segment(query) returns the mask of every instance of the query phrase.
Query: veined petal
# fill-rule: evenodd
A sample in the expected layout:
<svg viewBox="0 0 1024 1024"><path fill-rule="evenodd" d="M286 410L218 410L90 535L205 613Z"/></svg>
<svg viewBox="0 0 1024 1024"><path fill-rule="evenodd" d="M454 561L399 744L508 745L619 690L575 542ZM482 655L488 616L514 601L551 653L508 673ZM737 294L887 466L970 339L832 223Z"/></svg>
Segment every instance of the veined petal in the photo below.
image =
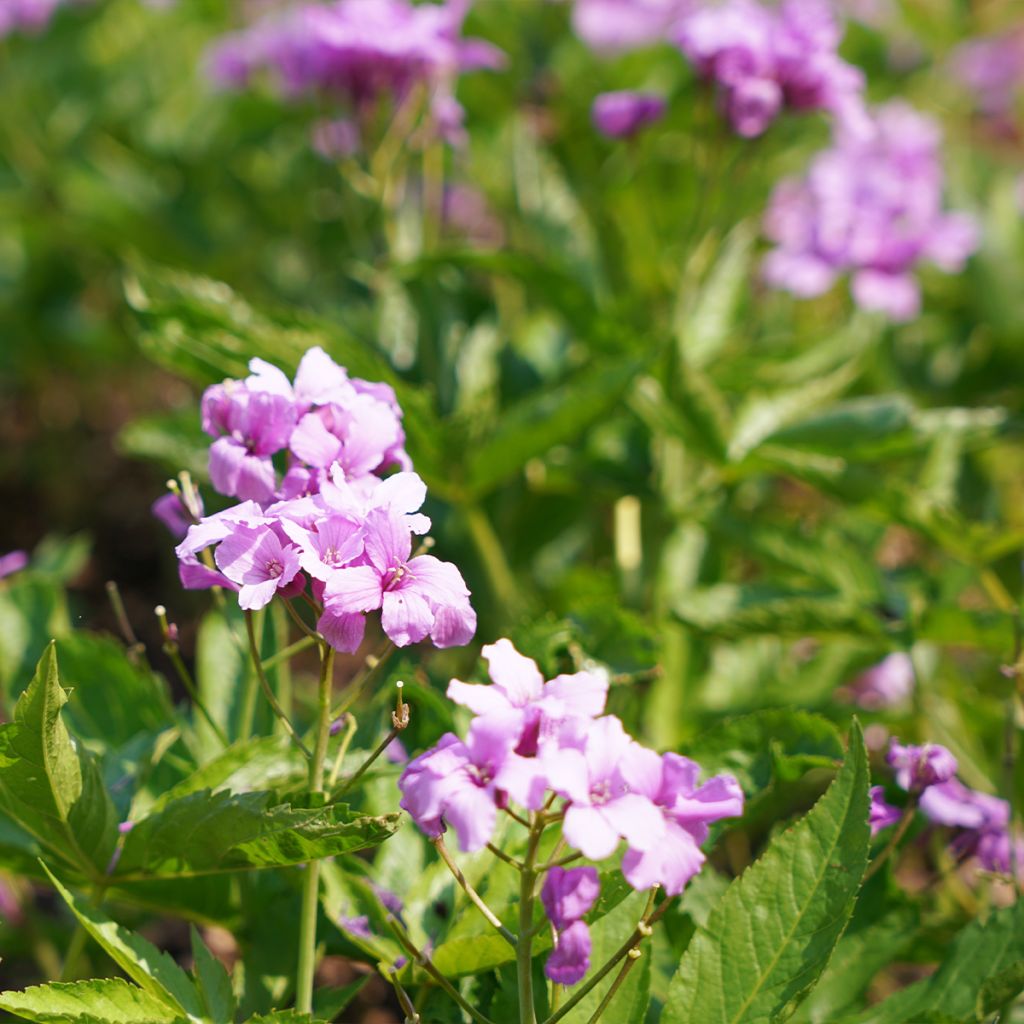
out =
<svg viewBox="0 0 1024 1024"><path fill-rule="evenodd" d="M379 574L370 566L351 566L335 570L327 581L324 590L324 598L325 606L330 606L333 611L350 613L370 611L380 607L382 602L382 588Z"/></svg>
<svg viewBox="0 0 1024 1024"><path fill-rule="evenodd" d="M615 850L619 842L619 833L608 821L598 808L573 804L567 809L563 825L563 834L569 845L579 850L589 859L598 861L610 856Z"/></svg>
<svg viewBox="0 0 1024 1024"><path fill-rule="evenodd" d="M318 413L308 413L302 417L289 439L289 447L296 456L311 466L325 468L335 462L341 450L341 441L329 431Z"/></svg>
<svg viewBox="0 0 1024 1024"><path fill-rule="evenodd" d="M390 591L384 591L382 601L382 625L386 634L399 648L419 642L427 636L433 624L433 615L427 602L415 592L405 589Z"/></svg>
<svg viewBox="0 0 1024 1024"><path fill-rule="evenodd" d="M612 828L625 838L631 848L642 850L651 849L664 839L666 832L665 820L659 808L646 798L638 794L627 793L614 799L603 805L599 809Z"/></svg>
<svg viewBox="0 0 1024 1024"><path fill-rule="evenodd" d="M245 610L257 610L266 606L273 598L278 588L278 582L275 578L254 584L243 584L239 589L239 606Z"/></svg>
<svg viewBox="0 0 1024 1024"><path fill-rule="evenodd" d="M329 645L336 650L346 653L353 653L358 650L365 632L365 619L364 614L341 612L327 606L317 622L317 630L322 634Z"/></svg>
<svg viewBox="0 0 1024 1024"><path fill-rule="evenodd" d="M544 685L543 677L535 661L519 653L514 647L510 640L503 638L490 645L484 646L481 653L488 664L489 674L496 687L505 693L512 704L521 707L540 698Z"/></svg>

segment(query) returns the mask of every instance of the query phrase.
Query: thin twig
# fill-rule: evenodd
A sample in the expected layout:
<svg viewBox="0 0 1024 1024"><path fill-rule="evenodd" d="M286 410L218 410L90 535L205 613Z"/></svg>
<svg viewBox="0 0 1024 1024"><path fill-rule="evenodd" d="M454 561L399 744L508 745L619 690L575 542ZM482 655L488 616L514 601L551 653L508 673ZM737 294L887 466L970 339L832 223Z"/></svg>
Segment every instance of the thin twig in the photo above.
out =
<svg viewBox="0 0 1024 1024"><path fill-rule="evenodd" d="M420 1024L421 1018L411 1000L398 980L396 968L391 967L388 973L388 977L395 991L396 997L405 1016L405 1020L404 1024Z"/></svg>
<svg viewBox="0 0 1024 1024"><path fill-rule="evenodd" d="M327 786L328 791L333 791L342 763L357 729L357 721L354 715L347 713L347 719L346 732L342 739L329 776Z"/></svg>
<svg viewBox="0 0 1024 1024"><path fill-rule="evenodd" d="M519 871L523 871L523 863L506 853L492 843L488 841L486 848L495 856Z"/></svg>
<svg viewBox="0 0 1024 1024"><path fill-rule="evenodd" d="M264 672L276 666L276 665L313 646L318 642L316 637L307 635L276 653L262 662Z"/></svg>
<svg viewBox="0 0 1024 1024"><path fill-rule="evenodd" d="M495 929L514 949L517 945L517 938L509 929L504 926L496 915L468 881L452 857L444 842L443 837L439 836L432 843L460 886L466 893L470 900Z"/></svg>
<svg viewBox="0 0 1024 1024"><path fill-rule="evenodd" d="M106 582L106 591L117 622L126 644L128 658L135 665L145 657L145 645L140 642L134 631L127 614L117 583L113 579Z"/></svg>
<svg viewBox="0 0 1024 1024"><path fill-rule="evenodd" d="M276 696L270 686L263 668L256 640L252 612L246 609L245 617L252 661L261 687L274 713L282 723L287 733L306 759L310 760L312 756L277 700Z"/></svg>
<svg viewBox="0 0 1024 1024"><path fill-rule="evenodd" d="M618 973L593 1014L589 1019L588 1024L596 1024L610 1005L632 968L642 955L642 951L634 946L628 952Z"/></svg>
<svg viewBox="0 0 1024 1024"><path fill-rule="evenodd" d="M479 1024L495 1024L495 1022L486 1017L465 1000L455 987L451 984L437 968L426 954L420 952L392 915L388 914L388 924L396 938L413 960L417 964L423 968L453 1000Z"/></svg>
<svg viewBox="0 0 1024 1024"><path fill-rule="evenodd" d="M349 685L341 701L332 710L332 719L338 717L350 708L367 684L386 662L391 653L395 650L393 643L388 639L381 647L377 654L368 655L365 661L365 669L358 678Z"/></svg>
<svg viewBox="0 0 1024 1024"><path fill-rule="evenodd" d="M283 598L283 604L291 618L305 635L308 639L319 644L322 640L321 635L316 631L310 628L295 609L290 600Z"/></svg>
<svg viewBox="0 0 1024 1024"><path fill-rule="evenodd" d="M868 866L862 880L862 885L868 881L885 863L891 856L906 833L913 819L917 806L918 798L917 794L911 794L910 798L904 809L901 817L885 847Z"/></svg>

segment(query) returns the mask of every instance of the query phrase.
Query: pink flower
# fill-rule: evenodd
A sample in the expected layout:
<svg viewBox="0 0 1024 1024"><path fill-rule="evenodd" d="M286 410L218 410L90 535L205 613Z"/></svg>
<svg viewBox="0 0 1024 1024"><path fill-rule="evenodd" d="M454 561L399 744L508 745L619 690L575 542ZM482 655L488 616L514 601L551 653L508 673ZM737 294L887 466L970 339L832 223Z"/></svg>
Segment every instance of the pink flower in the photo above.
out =
<svg viewBox="0 0 1024 1024"><path fill-rule="evenodd" d="M283 544L271 527L250 528L239 526L221 542L215 554L216 563L226 577L239 586L239 604L243 609L253 610L265 607L279 590L294 581L300 569L300 552L295 546Z"/></svg>
<svg viewBox="0 0 1024 1024"><path fill-rule="evenodd" d="M20 550L14 550L0 557L0 579L21 571L25 569L28 564L29 560L28 554L24 551Z"/></svg>
<svg viewBox="0 0 1024 1024"><path fill-rule="evenodd" d="M588 926L582 921L577 921L558 934L555 946L545 965L545 974L550 980L563 985L574 985L584 977L590 965L591 941Z"/></svg>
<svg viewBox="0 0 1024 1024"><path fill-rule="evenodd" d="M623 874L634 888L642 891L660 884L668 895L677 895L700 869L705 859L699 845L707 839L709 822L742 814L744 800L742 791L734 778L727 775L715 776L699 787L700 765L673 752L660 756L634 743L624 756L621 770L632 791L645 797L660 808L664 819L664 837L658 842L645 848L630 848L623 858Z"/></svg>
<svg viewBox="0 0 1024 1024"><path fill-rule="evenodd" d="M536 754L543 721L549 726L572 717L595 718L603 712L608 690L607 676L596 672L582 672L570 675L563 674L545 683L536 662L518 653L509 639L500 639L494 644L482 647L482 655L488 663L490 677L493 682L490 686L470 684L454 679L449 684L447 694L450 699L479 715L515 711L523 713L524 729L518 752L525 755Z"/></svg>
<svg viewBox="0 0 1024 1024"><path fill-rule="evenodd" d="M872 836L876 835L879 831L896 823L901 817L902 813L899 808L886 802L884 798L884 788L880 786L873 786L870 790L869 822Z"/></svg>
<svg viewBox="0 0 1024 1024"><path fill-rule="evenodd" d="M936 744L926 744L921 746L903 745L894 739L891 743L886 762L894 769L897 783L901 788L909 792L920 792L930 786L950 781L957 771L957 759L943 746Z"/></svg>
<svg viewBox="0 0 1024 1024"><path fill-rule="evenodd" d="M324 592L325 611L317 627L329 641L343 651L355 651L362 636L366 612L381 609L383 630L398 647L419 642L429 635L437 647L455 646L468 642L476 629L476 616L469 602L469 591L456 567L425 554L411 559L411 533L400 516L379 509L369 513L364 527L366 564L337 569L327 581Z"/></svg>
<svg viewBox="0 0 1024 1024"><path fill-rule="evenodd" d="M151 507L152 514L178 539L183 539L193 522L192 516L179 495L169 491L153 503ZM201 504L198 512L203 513Z"/></svg>
<svg viewBox="0 0 1024 1024"><path fill-rule="evenodd" d="M864 671L851 683L848 691L844 691L860 706L868 710L876 710L897 704L909 697L913 690L915 679L911 657L906 652L896 652L889 655L877 664Z"/></svg>
<svg viewBox="0 0 1024 1024"><path fill-rule="evenodd" d="M581 920L594 904L600 892L600 883L596 869L592 867L564 868L555 866L549 870L541 891L541 899L548 917L558 933L563 931L576 921Z"/></svg>
<svg viewBox="0 0 1024 1024"><path fill-rule="evenodd" d="M300 551L300 567L314 579L326 582L338 568L348 565L362 554L364 545L362 530L357 522L341 515L334 515L318 520L308 529L285 517L280 520L281 529Z"/></svg>
<svg viewBox="0 0 1024 1024"><path fill-rule="evenodd" d="M665 114L666 102L662 97L653 94L630 91L618 91L600 94L594 100L591 111L592 121L599 132L610 138L624 138L633 136L643 128L659 120Z"/></svg>
<svg viewBox="0 0 1024 1024"><path fill-rule="evenodd" d="M646 852L665 839L665 826L660 811L648 797L632 791L620 769L632 743L618 718L607 716L597 720L569 719L563 723L557 737L557 749L552 740L541 747L540 757L551 788L571 802L565 814L562 833L567 842L592 860L601 860L613 853L621 836L632 848Z"/></svg>
<svg viewBox="0 0 1024 1024"><path fill-rule="evenodd" d="M541 806L544 790L543 780L538 778L535 764L513 753L519 736L520 720L517 715L495 715L474 720L464 743L453 734L446 734L435 747L411 761L399 779L399 786L403 794L400 804L429 836L435 837L443 833L446 822L455 829L461 849L468 852L480 849L489 841L493 832L498 808L506 804L510 796L521 804L535 808Z"/></svg>

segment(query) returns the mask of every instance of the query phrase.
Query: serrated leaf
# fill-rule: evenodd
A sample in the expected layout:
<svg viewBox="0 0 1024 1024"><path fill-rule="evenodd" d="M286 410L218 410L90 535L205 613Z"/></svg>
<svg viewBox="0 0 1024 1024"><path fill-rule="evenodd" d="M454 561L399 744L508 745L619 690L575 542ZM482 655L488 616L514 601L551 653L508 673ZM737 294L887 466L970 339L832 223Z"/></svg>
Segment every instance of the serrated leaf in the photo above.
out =
<svg viewBox="0 0 1024 1024"><path fill-rule="evenodd" d="M766 1024L796 1006L824 969L850 917L868 856L868 759L857 723L851 731L849 754L829 790L799 823L775 839L758 861L730 886L703 926L697 930L672 981L660 1023L669 1024Z"/></svg>
<svg viewBox="0 0 1024 1024"><path fill-rule="evenodd" d="M51 881L80 923L88 933L127 975L152 997L193 1021L203 1020L203 1004L188 974L166 953L159 950L145 939L112 921L80 898L73 895L52 872L46 869Z"/></svg>
<svg viewBox="0 0 1024 1024"><path fill-rule="evenodd" d="M107 978L69 983L54 983L32 987L19 992L10 991L0 994L0 1008L37 1024L179 1024L182 1020L181 1014L161 1000L120 978Z"/></svg>
<svg viewBox="0 0 1024 1024"><path fill-rule="evenodd" d="M315 1018L309 1014L299 1013L294 1010L278 1010L265 1015L258 1015L248 1018L245 1024L319 1024L319 1018Z"/></svg>
<svg viewBox="0 0 1024 1024"><path fill-rule="evenodd" d="M313 997L313 1017L332 1022L352 1001L370 980L371 975L367 974L344 986L338 987L328 987L315 990Z"/></svg>
<svg viewBox="0 0 1024 1024"><path fill-rule="evenodd" d="M974 920L957 934L938 970L929 978L898 992L856 1019L857 1024L904 1024L908 1021L930 1022L934 1021L971 1023L980 1022L1024 990L1024 902L1018 900L1013 906L996 910L984 921Z"/></svg>
<svg viewBox="0 0 1024 1024"><path fill-rule="evenodd" d="M114 878L116 885L133 879L188 877L215 872L289 866L376 846L396 830L399 814L375 817L352 813L344 804L315 809L299 809L286 805L273 806L273 794L265 792L236 794L203 790L173 801L136 825L127 836Z"/></svg>
<svg viewBox="0 0 1024 1024"><path fill-rule="evenodd" d="M55 643L51 643L39 662L35 676L15 707L14 721L0 728L0 810L57 856L87 876L101 875L109 862L117 839L117 818L113 804L103 784L96 762L88 752L75 744L61 718L61 710L69 699L59 680Z"/></svg>
<svg viewBox="0 0 1024 1024"><path fill-rule="evenodd" d="M194 925L190 933L194 964L193 971L197 989L206 1008L208 1019L215 1022L233 1022L237 1005L230 977L224 966L210 951L203 941Z"/></svg>
<svg viewBox="0 0 1024 1024"><path fill-rule="evenodd" d="M631 357L610 363L602 362L579 371L565 382L531 396L504 411L495 429L478 444L459 454L466 464L466 487L471 496L479 499L521 471L531 459L543 455L555 446L573 441L591 425L614 407L647 360Z"/></svg>

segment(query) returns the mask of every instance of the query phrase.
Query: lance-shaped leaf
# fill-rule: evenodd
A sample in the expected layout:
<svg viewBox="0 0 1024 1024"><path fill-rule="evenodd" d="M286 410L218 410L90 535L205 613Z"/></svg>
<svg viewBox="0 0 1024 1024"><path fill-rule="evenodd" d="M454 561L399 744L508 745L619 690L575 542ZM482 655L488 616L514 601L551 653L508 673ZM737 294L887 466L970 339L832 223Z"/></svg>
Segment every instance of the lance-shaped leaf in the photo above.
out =
<svg viewBox="0 0 1024 1024"><path fill-rule="evenodd" d="M230 1022L234 1020L237 1005L230 978L224 966L210 951L203 941L197 930L193 927L190 934L194 965L193 970L196 985L205 1007L208 1020Z"/></svg>
<svg viewBox="0 0 1024 1024"><path fill-rule="evenodd" d="M732 884L692 940L673 979L660 1020L663 1024L768 1024L796 1006L823 971L849 919L866 866L869 841L867 757L860 728L854 724L847 759L832 785L807 816L772 842L765 854Z"/></svg>
<svg viewBox="0 0 1024 1024"><path fill-rule="evenodd" d="M313 809L299 809L286 805L273 806L273 793L235 794L203 790L174 801L136 825L127 836L113 883L139 879L192 876L216 872L289 866L363 849L381 843L396 830L399 814L376 817L354 814L345 804Z"/></svg>
<svg viewBox="0 0 1024 1024"><path fill-rule="evenodd" d="M51 880L84 929L121 969L151 997L191 1021L202 1021L205 1015L203 1003L189 975L166 953L160 951L145 939L112 921L80 898L73 895L52 872L48 872Z"/></svg>
<svg viewBox="0 0 1024 1024"><path fill-rule="evenodd" d="M991 1014L1014 999L1024 988L1024 904L1019 899L1014 906L994 911L985 922L974 920L956 936L944 961L931 977L898 992L856 1019L857 1024L903 1024L908 1021L974 1024L989 1018Z"/></svg>
<svg viewBox="0 0 1024 1024"><path fill-rule="evenodd" d="M52 642L38 664L35 676L15 707L14 721L0 728L0 809L53 854L86 876L96 877L103 873L113 852L117 836L117 819L114 806L103 784L98 767L87 751L74 743L60 716L61 708L68 702L68 695L60 684L55 646Z"/></svg>
<svg viewBox="0 0 1024 1024"><path fill-rule="evenodd" d="M0 1008L36 1024L180 1024L184 1019L179 1012L161 1000L120 978L107 978L71 983L54 983L0 994Z"/></svg>

